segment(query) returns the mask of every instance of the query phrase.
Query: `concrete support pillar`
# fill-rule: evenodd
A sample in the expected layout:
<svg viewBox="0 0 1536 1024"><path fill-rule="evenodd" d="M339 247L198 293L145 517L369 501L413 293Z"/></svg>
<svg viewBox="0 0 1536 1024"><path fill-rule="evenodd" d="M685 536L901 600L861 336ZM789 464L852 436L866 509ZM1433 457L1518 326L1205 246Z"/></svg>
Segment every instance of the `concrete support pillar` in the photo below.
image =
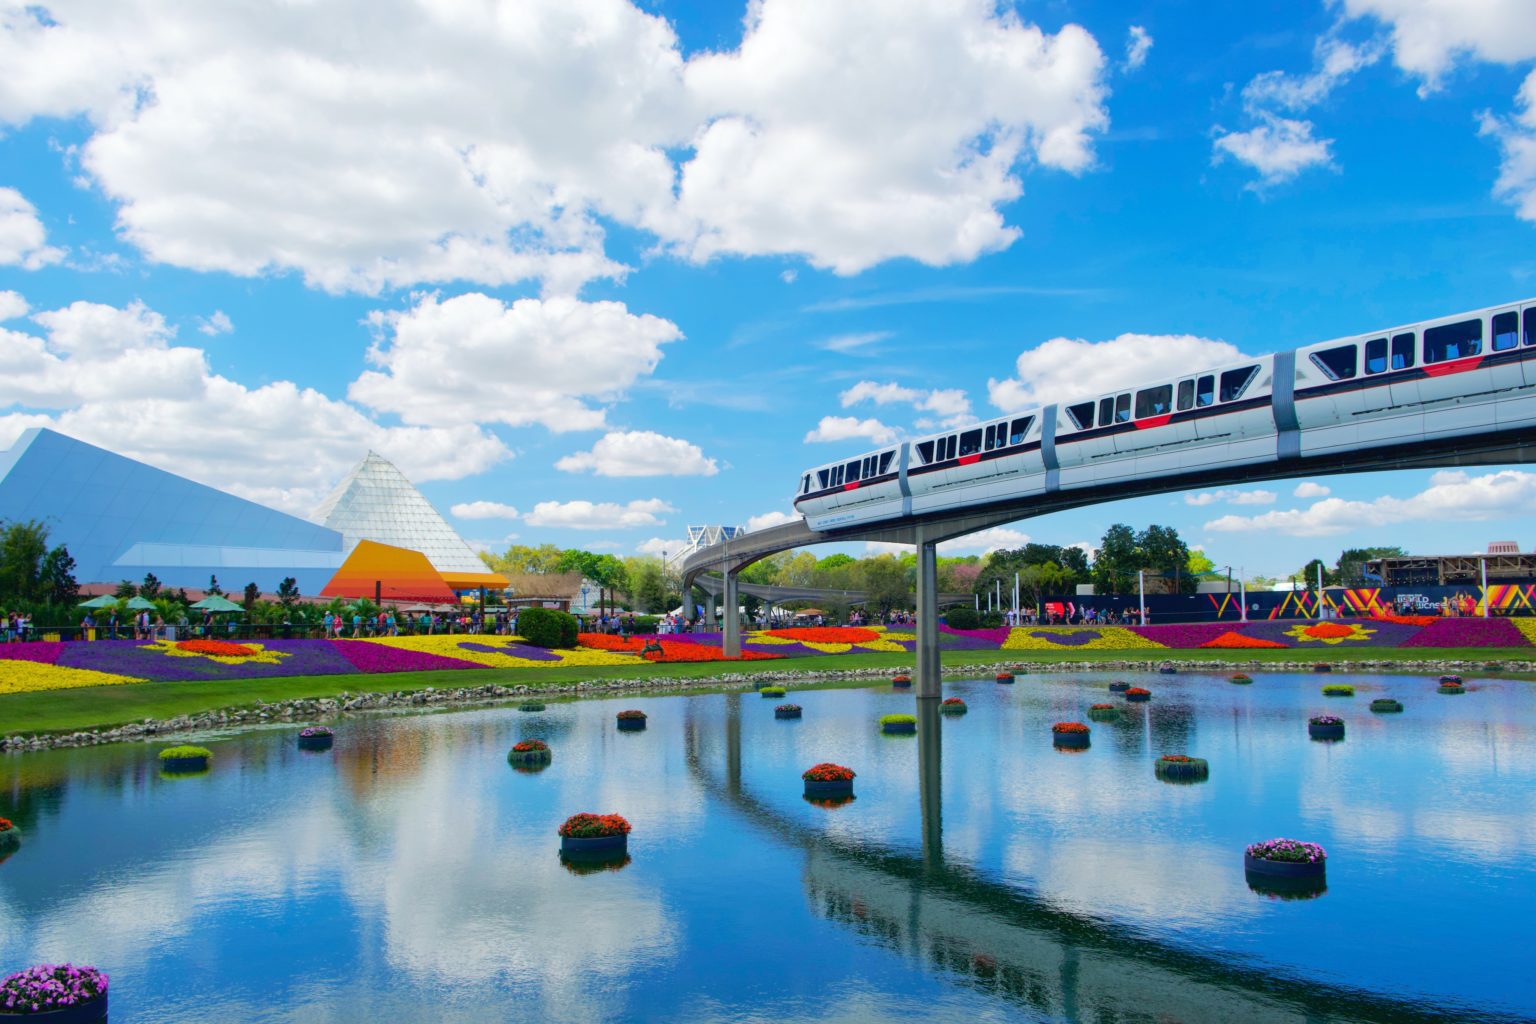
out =
<svg viewBox="0 0 1536 1024"><path fill-rule="evenodd" d="M924 528L920 526L916 528L917 551L916 607L916 695L919 701L936 700L940 697L940 663L938 639L938 628L936 542L928 540Z"/></svg>
<svg viewBox="0 0 1536 1024"><path fill-rule="evenodd" d="M722 645L725 656L733 658L741 656L741 627L739 609L738 584L737 570L733 569L725 573L722 611L723 619L723 636Z"/></svg>
<svg viewBox="0 0 1536 1024"><path fill-rule="evenodd" d="M709 590L702 587L700 587L705 599L704 604L704 623L707 631L712 631L716 628L717 622L715 610L715 597Z"/></svg>

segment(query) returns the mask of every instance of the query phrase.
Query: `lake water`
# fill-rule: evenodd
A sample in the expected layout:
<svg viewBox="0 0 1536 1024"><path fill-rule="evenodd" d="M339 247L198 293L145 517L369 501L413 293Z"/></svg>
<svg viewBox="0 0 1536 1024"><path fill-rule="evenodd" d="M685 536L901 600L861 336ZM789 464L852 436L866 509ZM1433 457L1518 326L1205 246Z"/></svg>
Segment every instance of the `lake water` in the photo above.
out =
<svg viewBox="0 0 1536 1024"><path fill-rule="evenodd" d="M1108 676L1059 674L945 684L971 705L967 716L933 720L925 737L881 737L874 719L916 704L890 688L798 690L802 721L775 720L772 700L746 693L553 703L541 714L504 709L344 720L328 753L297 751L294 727L203 738L217 757L207 776L162 779L147 745L0 757L0 811L25 831L22 847L0 865L0 971L57 959L96 964L112 974L114 1021L455 1022L509 1021L845 1022L866 1020L1163 1022L1496 1021L1536 1018L1530 943L1536 916L1536 693L1530 683L1471 679L1465 696L1441 696L1423 676L1262 675L1249 687L1213 675L1125 676L1155 693L1113 723L1095 722L1089 751L1054 751L1048 726L1106 700ZM1280 835L1319 842L1329 851L1326 893L1288 900L1249 890L1240 861L1245 844ZM560 862L556 827L576 811L620 812L633 823L630 864L578 875ZM857 800L829 809L803 800L799 772L824 759L855 768ZM1153 758L1177 751L1209 760L1209 782L1176 786L1154 778ZM529 735L551 743L554 764L536 775L511 770L505 752ZM1349 738L1338 744L1308 740L1305 717L1325 711L1346 718ZM617 733L613 714L629 706L649 713L646 732ZM1399 697L1403 715L1372 715L1370 698ZM1328 681L1355 683L1355 698L1321 697Z"/></svg>

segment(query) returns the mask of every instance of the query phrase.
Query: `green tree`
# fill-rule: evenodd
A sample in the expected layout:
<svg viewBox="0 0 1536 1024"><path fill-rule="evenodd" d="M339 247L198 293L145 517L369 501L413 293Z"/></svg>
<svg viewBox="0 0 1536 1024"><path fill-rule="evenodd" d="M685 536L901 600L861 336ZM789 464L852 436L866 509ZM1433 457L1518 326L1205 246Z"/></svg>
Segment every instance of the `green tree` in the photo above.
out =
<svg viewBox="0 0 1536 1024"><path fill-rule="evenodd" d="M47 544L48 530L44 524L34 521L8 523L0 533L0 600L42 601L47 598L43 577L43 564L48 552Z"/></svg>
<svg viewBox="0 0 1536 1024"><path fill-rule="evenodd" d="M223 592L219 585L216 575L211 575L209 584L207 590L207 595L218 595L223 596Z"/></svg>
<svg viewBox="0 0 1536 1024"><path fill-rule="evenodd" d="M1213 578L1216 574L1216 567L1212 559L1208 557L1204 551L1196 549L1191 549L1186 564L1186 570L1191 577L1200 578Z"/></svg>
<svg viewBox="0 0 1536 1024"><path fill-rule="evenodd" d="M1021 602L1038 606L1044 597L1064 594L1072 584L1074 573L1053 562L1026 565L1019 571L1019 580L1021 595Z"/></svg>
<svg viewBox="0 0 1536 1024"><path fill-rule="evenodd" d="M659 614L668 611L668 593L660 559L642 559L629 573L630 588L631 596L640 610L648 614Z"/></svg>
<svg viewBox="0 0 1536 1024"><path fill-rule="evenodd" d="M126 600L138 596L138 589L130 580L122 580L116 587L114 595L118 600Z"/></svg>
<svg viewBox="0 0 1536 1024"><path fill-rule="evenodd" d="M1316 592L1320 569L1324 587L1337 584L1337 572L1327 567L1325 563L1319 558L1313 558L1297 572L1297 579L1305 584L1306 589L1310 592Z"/></svg>
<svg viewBox="0 0 1536 1024"><path fill-rule="evenodd" d="M545 575L561 571L558 567L563 554L560 548L552 544L544 544L536 547L521 545L512 545L500 556L482 553L482 558L493 571L515 574L531 573Z"/></svg>
<svg viewBox="0 0 1536 1024"><path fill-rule="evenodd" d="M820 559L817 563L817 570L830 571L854 564L856 559L845 553L835 553Z"/></svg>
<svg viewBox="0 0 1536 1024"><path fill-rule="evenodd" d="M281 606L286 610L291 610L298 600L300 595L298 586L294 577L285 577L279 584L277 595Z"/></svg>
<svg viewBox="0 0 1536 1024"><path fill-rule="evenodd" d="M1174 581L1177 593L1194 593L1197 581L1187 573L1190 551L1174 528L1152 524L1137 536L1137 544L1145 564L1139 567L1155 571Z"/></svg>
<svg viewBox="0 0 1536 1024"><path fill-rule="evenodd" d="M1103 536L1092 570L1093 581L1096 594L1134 593L1136 589L1136 572L1144 567L1135 532L1130 526L1123 524L1112 524Z"/></svg>
<svg viewBox="0 0 1536 1024"><path fill-rule="evenodd" d="M152 601L160 595L162 585L154 573L147 573L139 589L139 594L146 599Z"/></svg>
<svg viewBox="0 0 1536 1024"><path fill-rule="evenodd" d="M1366 585L1369 581L1363 575L1364 563L1368 561L1383 558L1405 557L1406 553L1401 547L1392 546L1388 547L1371 547L1347 549L1342 552L1335 567L1336 584L1347 587L1357 587Z"/></svg>
<svg viewBox="0 0 1536 1024"><path fill-rule="evenodd" d="M911 601L911 588L912 582L906 569L895 556L887 554L863 560L860 564L861 587L867 594L867 608L884 613L896 608L906 608Z"/></svg>
<svg viewBox="0 0 1536 1024"><path fill-rule="evenodd" d="M244 587L243 596L243 602L244 606L248 612L252 611L260 598L260 589L255 582L250 582Z"/></svg>
<svg viewBox="0 0 1536 1024"><path fill-rule="evenodd" d="M57 545L45 555L40 572L40 581L44 599L56 606L72 607L78 599L79 585L74 575L76 563L65 545Z"/></svg>

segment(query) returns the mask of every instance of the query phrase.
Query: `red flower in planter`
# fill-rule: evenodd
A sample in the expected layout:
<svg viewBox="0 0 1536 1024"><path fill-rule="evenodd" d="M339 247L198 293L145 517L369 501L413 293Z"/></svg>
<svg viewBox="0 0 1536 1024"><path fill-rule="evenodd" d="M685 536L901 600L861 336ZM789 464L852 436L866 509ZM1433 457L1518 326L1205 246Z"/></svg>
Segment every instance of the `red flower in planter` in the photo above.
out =
<svg viewBox="0 0 1536 1024"><path fill-rule="evenodd" d="M956 697L943 699L942 704L949 706L965 706L963 699Z"/></svg>
<svg viewBox="0 0 1536 1024"><path fill-rule="evenodd" d="M638 719L643 720L647 718L646 714L642 711L633 709L618 712L616 717L621 720L627 720Z"/></svg>
<svg viewBox="0 0 1536 1024"><path fill-rule="evenodd" d="M519 753L540 752L548 751L550 749L544 741L536 739L531 739L518 742L513 748L513 752Z"/></svg>
<svg viewBox="0 0 1536 1024"><path fill-rule="evenodd" d="M558 830L560 837L578 839L607 837L627 834L631 832L631 825L625 818L616 814L601 815L588 813L579 813L567 819Z"/></svg>
<svg viewBox="0 0 1536 1024"><path fill-rule="evenodd" d="M774 708L776 712L797 712L802 711L801 706L790 703L778 705Z"/></svg>
<svg viewBox="0 0 1536 1024"><path fill-rule="evenodd" d="M13 822L5 818L0 818L0 832L10 831L14 827Z"/></svg>
<svg viewBox="0 0 1536 1024"><path fill-rule="evenodd" d="M1053 733L1068 734L1088 733L1090 730L1086 724L1079 722L1057 722L1052 727Z"/></svg>
<svg viewBox="0 0 1536 1024"><path fill-rule="evenodd" d="M1097 703L1090 706L1090 710L1115 710L1116 706L1112 704L1104 703Z"/></svg>
<svg viewBox="0 0 1536 1024"><path fill-rule="evenodd" d="M1164 762L1173 763L1189 763L1196 760L1187 755L1179 754L1167 754L1161 756L1160 760Z"/></svg>
<svg viewBox="0 0 1536 1024"><path fill-rule="evenodd" d="M824 782L837 781L850 781L857 775L852 769L832 763L820 763L805 771L802 775L803 780Z"/></svg>
<svg viewBox="0 0 1536 1024"><path fill-rule="evenodd" d="M1139 687L1131 687L1124 691L1127 696L1133 695L1138 696L1146 695L1150 697L1150 691L1147 689Z"/></svg>

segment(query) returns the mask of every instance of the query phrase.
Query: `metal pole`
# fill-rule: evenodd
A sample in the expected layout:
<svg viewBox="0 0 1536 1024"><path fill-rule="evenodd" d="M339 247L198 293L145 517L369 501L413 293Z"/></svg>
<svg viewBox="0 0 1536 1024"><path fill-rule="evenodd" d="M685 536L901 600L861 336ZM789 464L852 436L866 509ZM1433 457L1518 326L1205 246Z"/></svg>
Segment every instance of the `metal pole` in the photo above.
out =
<svg viewBox="0 0 1536 1024"><path fill-rule="evenodd" d="M1239 567L1238 573L1239 577L1239 582L1241 606L1241 616L1240 621L1244 623L1248 621L1247 616L1246 585L1244 575L1243 568Z"/></svg>
<svg viewBox="0 0 1536 1024"><path fill-rule="evenodd" d="M1020 575L1017 571L1015 574L1013 596L1014 626L1020 625Z"/></svg>
<svg viewBox="0 0 1536 1024"><path fill-rule="evenodd" d="M1490 615L1487 576L1486 558L1480 558L1482 593L1482 617L1486 619Z"/></svg>
<svg viewBox="0 0 1536 1024"><path fill-rule="evenodd" d="M1139 610L1139 617L1138 621L1140 625L1145 625L1146 614L1144 583L1144 570L1138 570Z"/></svg>
<svg viewBox="0 0 1536 1024"><path fill-rule="evenodd" d="M1318 588L1318 618L1321 619L1323 610L1323 566L1320 559L1317 569Z"/></svg>

